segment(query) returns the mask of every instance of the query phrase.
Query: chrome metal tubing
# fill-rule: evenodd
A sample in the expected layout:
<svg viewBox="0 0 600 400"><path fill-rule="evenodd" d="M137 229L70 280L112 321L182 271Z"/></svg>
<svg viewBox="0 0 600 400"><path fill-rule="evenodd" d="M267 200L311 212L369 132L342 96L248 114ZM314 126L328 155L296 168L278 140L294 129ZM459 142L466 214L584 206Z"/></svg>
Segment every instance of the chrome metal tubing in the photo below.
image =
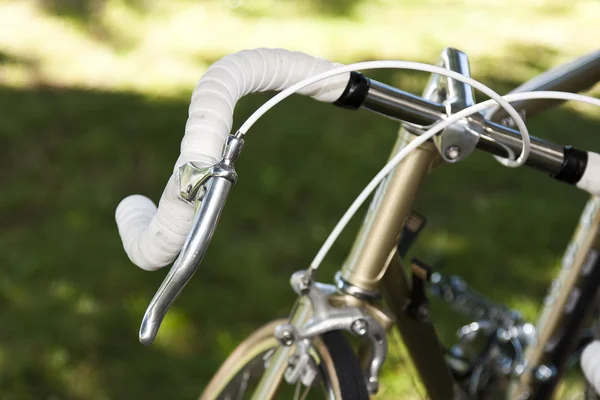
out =
<svg viewBox="0 0 600 400"><path fill-rule="evenodd" d="M520 154L522 147L522 141L520 132L511 129L493 122L486 120L482 122L482 130L477 148L499 156L506 157L510 155L509 150L516 155ZM558 173L563 165L564 157L564 147L532 136L531 137L531 151L526 163L529 166L538 170L554 175Z"/></svg>
<svg viewBox="0 0 600 400"><path fill-rule="evenodd" d="M374 80L370 80L370 85L367 97L361 107L392 118L408 122L422 126L428 126L436 122L445 117L446 113L446 109L444 105L420 97Z"/></svg>
<svg viewBox="0 0 600 400"><path fill-rule="evenodd" d="M189 235L178 257L150 303L143 318L139 334L139 339L142 344L149 345L154 341L162 321L170 307L198 268L205 254L214 232L219 218L233 182L223 177L211 177L207 184L207 191L195 215L193 224Z"/></svg>
<svg viewBox="0 0 600 400"><path fill-rule="evenodd" d="M370 80L370 87L362 107L397 120L417 125L421 128L427 127L446 117L446 108L444 104L417 96L374 80ZM573 92L585 90L600 81L600 50L548 71L518 87L510 93L529 91L554 90ZM521 154L522 144L520 132L495 122L505 119L507 112L497 107L490 107L485 114L487 119L477 115L470 119L471 123L477 120L474 125L481 130L477 148L504 157ZM560 171L564 160L563 147L531 136L531 152L526 164L536 169L554 176ZM520 112L529 117L561 103L561 101L545 100L528 100L513 103L514 107ZM425 97L439 101L444 97L434 93L424 93ZM460 65L464 60L443 59L444 62ZM432 81L443 79L437 75L432 75ZM411 130L412 133L419 134L419 129Z"/></svg>
<svg viewBox="0 0 600 400"><path fill-rule="evenodd" d="M439 77L446 82L443 86L437 86L438 88L443 87L445 88L445 101L448 103L454 103L459 102L460 107L464 107L475 104L474 90L470 85L447 77ZM469 74L470 69L467 55L461 51L451 48L446 48L441 54L441 65L450 70L458 72L463 75ZM424 97L428 97L426 91Z"/></svg>
<svg viewBox="0 0 600 400"><path fill-rule="evenodd" d="M446 117L446 107L442 104L422 98L385 84L371 80L369 91L362 106L364 108L404 122L417 125L422 129L410 129L411 133L418 134L422 133L424 127L429 126ZM478 129L481 138L477 144L477 148L500 156L507 157L520 154L522 146L521 135L519 131L510 128L485 119L480 116L474 116L469 122ZM531 136L531 152L526 164L541 171L554 175L560 171L563 163L563 147Z"/></svg>
<svg viewBox="0 0 600 400"><path fill-rule="evenodd" d="M446 114L453 114L475 104L474 89L469 85L451 78L433 74L424 92L424 97L432 101L441 101L446 108ZM480 138L480 131L474 132L471 125L463 123L457 123L447 127L439 134L434 137L433 141L444 161L451 163L459 162L469 156L475 149ZM448 47L442 52L439 65L444 68L458 73L466 77L470 77L470 72L468 56L459 50Z"/></svg>

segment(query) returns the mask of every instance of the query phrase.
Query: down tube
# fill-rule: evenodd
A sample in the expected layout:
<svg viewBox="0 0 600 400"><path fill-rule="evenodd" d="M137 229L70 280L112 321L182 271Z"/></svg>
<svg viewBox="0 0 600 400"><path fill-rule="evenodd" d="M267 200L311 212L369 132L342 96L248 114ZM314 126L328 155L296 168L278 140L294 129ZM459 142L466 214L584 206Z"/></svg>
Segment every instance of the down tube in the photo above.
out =
<svg viewBox="0 0 600 400"><path fill-rule="evenodd" d="M577 228L562 260L562 267L545 300L543 310L537 326L537 341L526 351L526 369L513 388L510 399L537 400L552 398L557 384L564 372L568 360L579 341L579 334L586 317L594 305L600 279L600 197L592 197L588 202L581 217Z"/></svg>

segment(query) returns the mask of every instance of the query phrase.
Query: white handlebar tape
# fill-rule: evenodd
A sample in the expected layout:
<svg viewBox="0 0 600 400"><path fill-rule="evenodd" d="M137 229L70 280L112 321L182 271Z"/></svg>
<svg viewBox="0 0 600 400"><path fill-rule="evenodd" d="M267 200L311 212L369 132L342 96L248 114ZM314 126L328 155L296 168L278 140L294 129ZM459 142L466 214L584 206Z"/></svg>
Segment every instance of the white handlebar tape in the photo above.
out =
<svg viewBox="0 0 600 400"><path fill-rule="evenodd" d="M582 370L588 382L593 386L597 393L600 393L600 341L596 340L586 346L581 355L580 361Z"/></svg>
<svg viewBox="0 0 600 400"><path fill-rule="evenodd" d="M199 81L193 93L184 137L181 144L181 153L174 167L174 171L187 162L193 161L199 164L212 165L220 159L223 146L232 128L234 107L238 100L248 93L272 90L280 91L306 78L341 65L299 52L292 52L281 49L261 49L241 51L227 56L213 64ZM141 195L128 196L118 205L115 217L124 248L131 261L142 269L154 270L171 263L180 251L190 230L195 209L178 198L178 191L172 175L167 184L157 208L151 200ZM297 92L324 102L335 102L343 93L351 75L347 73L320 81Z"/></svg>
<svg viewBox="0 0 600 400"><path fill-rule="evenodd" d="M584 173L576 185L579 188L597 196L600 196L600 154L592 152L588 152L588 156L587 165Z"/></svg>

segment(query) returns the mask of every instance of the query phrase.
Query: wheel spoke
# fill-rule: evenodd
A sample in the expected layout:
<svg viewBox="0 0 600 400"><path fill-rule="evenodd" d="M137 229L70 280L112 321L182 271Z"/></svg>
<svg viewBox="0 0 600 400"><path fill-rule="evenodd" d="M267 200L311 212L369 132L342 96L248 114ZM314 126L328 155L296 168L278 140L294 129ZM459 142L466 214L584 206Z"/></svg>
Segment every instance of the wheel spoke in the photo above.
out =
<svg viewBox="0 0 600 400"><path fill-rule="evenodd" d="M243 400L243 397L247 389L249 381L251 376L251 372L246 370L243 373L239 388L238 389L236 397L237 400Z"/></svg>
<svg viewBox="0 0 600 400"><path fill-rule="evenodd" d="M299 400L300 392L300 388L301 388L299 380L296 384L294 398L294 400Z"/></svg>
<svg viewBox="0 0 600 400"><path fill-rule="evenodd" d="M301 398L299 399L301 400L305 400L311 388L311 386L307 386L304 390Z"/></svg>

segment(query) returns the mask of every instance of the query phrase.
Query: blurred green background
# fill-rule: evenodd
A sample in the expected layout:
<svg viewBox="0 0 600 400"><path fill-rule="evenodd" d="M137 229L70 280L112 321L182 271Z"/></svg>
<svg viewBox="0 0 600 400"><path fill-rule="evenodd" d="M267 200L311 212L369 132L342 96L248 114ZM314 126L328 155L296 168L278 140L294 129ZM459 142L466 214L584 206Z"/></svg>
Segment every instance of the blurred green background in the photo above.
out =
<svg viewBox="0 0 600 400"><path fill-rule="evenodd" d="M599 1L515 0L366 0L223 0L219 1L153 0L21 0L0 2L0 399L195 399L213 372L239 341L259 324L288 313L294 298L288 284L289 273L306 266L341 214L387 158L398 124L363 112L350 112L296 96L284 102L253 127L238 166L240 177L201 269L171 310L154 345L145 349L136 339L143 311L167 271L148 273L133 266L123 252L113 218L115 206L127 194L142 193L157 201L179 152L191 92L206 67L229 52L256 47L280 47L307 52L345 63L371 59L403 59L433 63L444 46L453 46L469 53L474 76L503 93L550 67L596 49L600 35L600 5ZM504 169L487 155L475 154L468 161L433 173L418 201L417 209L429 217L429 228L414 252L424 259L444 262L442 272L460 274L477 290L520 310L533 321L587 196L526 169ZM586 106L568 105L530 122L530 129L538 137L600 150L600 113ZM400 347L395 343L384 373L382 399L421 399ZM359 217L341 238L324 265L320 278L327 282L345 257L358 225ZM413 72L372 73L374 77L419 94L427 76ZM243 98L236 110L236 126L271 95L263 94ZM458 320L442 308L434 310L440 334L450 341Z"/></svg>

